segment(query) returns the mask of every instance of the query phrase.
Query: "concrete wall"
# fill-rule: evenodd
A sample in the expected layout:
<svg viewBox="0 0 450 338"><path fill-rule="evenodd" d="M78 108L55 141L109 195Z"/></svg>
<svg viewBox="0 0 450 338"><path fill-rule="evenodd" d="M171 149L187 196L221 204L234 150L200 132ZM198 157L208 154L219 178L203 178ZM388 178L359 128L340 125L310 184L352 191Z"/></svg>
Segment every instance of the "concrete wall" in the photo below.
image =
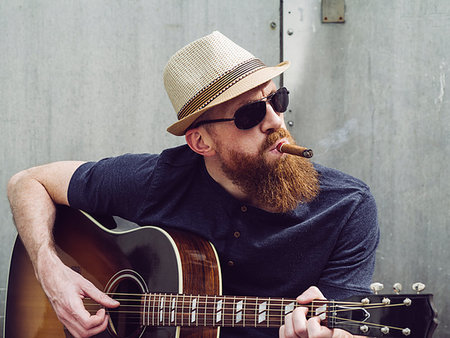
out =
<svg viewBox="0 0 450 338"><path fill-rule="evenodd" d="M243 45L268 64L277 64L281 53L294 64L283 79L291 91L292 105L285 118L293 123L291 131L299 142L314 148L316 161L345 171L364 180L370 185L378 203L382 239L378 255L375 280L385 282L387 290L397 280L406 286L417 280L425 282L434 294L442 322L436 337L450 337L448 309L450 258L447 242L449 227L450 178L447 166L449 155L449 101L446 84L449 73L450 2L443 0L412 0L346 1L346 24L321 24L320 19L320 0L286 0L282 4L274 0L180 1L38 1L0 1L0 139L2 143L0 175L0 251L0 297L4 300L10 251L16 234L11 219L5 189L8 178L21 169L55 160L68 159L93 160L126 152L156 152L185 141L164 132L175 117L161 81L162 70L169 56L183 45L216 29ZM280 29L283 22L283 47L280 52ZM285 34L290 27L293 35Z"/></svg>

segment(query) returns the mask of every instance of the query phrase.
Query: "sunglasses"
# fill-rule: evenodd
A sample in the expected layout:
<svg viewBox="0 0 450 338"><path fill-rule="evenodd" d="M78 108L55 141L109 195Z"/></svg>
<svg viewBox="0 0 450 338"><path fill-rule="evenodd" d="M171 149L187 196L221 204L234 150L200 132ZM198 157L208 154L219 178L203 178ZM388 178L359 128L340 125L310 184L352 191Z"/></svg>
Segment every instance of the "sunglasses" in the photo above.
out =
<svg viewBox="0 0 450 338"><path fill-rule="evenodd" d="M279 113L284 113L287 109L289 102L289 92L284 86L275 92L266 97L265 97L260 100L244 105L238 109L236 111L233 118L228 118L200 121L192 126L190 129L196 128L202 125L207 124L221 122L233 121L238 129L243 129L243 130L252 128L259 124L264 118L266 114L266 102L269 102L275 111Z"/></svg>

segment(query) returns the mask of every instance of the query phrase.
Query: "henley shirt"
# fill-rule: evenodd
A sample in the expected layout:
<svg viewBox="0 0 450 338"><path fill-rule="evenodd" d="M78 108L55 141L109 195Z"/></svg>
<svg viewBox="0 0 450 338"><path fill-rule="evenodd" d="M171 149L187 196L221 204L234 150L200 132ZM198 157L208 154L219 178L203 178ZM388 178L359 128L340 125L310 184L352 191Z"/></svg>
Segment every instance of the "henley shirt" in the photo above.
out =
<svg viewBox="0 0 450 338"><path fill-rule="evenodd" d="M68 193L68 199L71 206L94 214L116 215L140 225L152 225L167 229L178 229L196 234L210 241L217 250L221 266L224 295L239 295L269 297L296 297L312 285L317 285L327 299L341 300L356 294L369 292L375 261L375 253L379 238L376 205L368 186L358 179L334 169L313 163L319 175L320 193L312 202L299 204L295 210L287 213L271 213L245 204L234 198L208 174L202 157L191 150L186 144L175 148L168 149L159 154L127 154L81 165L75 172L70 182ZM278 337L278 329L221 328L221 337Z"/></svg>

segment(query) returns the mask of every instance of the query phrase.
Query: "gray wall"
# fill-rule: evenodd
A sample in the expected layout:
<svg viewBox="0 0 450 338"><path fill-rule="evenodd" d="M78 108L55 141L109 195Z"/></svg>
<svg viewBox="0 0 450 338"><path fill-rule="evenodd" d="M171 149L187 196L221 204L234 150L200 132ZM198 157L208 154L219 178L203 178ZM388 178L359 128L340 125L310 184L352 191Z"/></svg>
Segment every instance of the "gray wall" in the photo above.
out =
<svg viewBox="0 0 450 338"><path fill-rule="evenodd" d="M441 321L437 337L450 337L449 295L450 291L450 252L448 242L450 231L450 177L448 168L450 151L450 102L446 82L450 74L450 2L446 0L408 0L346 1L346 22L342 24L321 24L320 1L284 0L284 58L297 61L285 76L285 84L292 92L293 108L286 118L294 123L293 129L297 141L315 149L315 161L342 170L362 179L370 186L378 205L381 237L374 280L384 283L386 291L390 292L394 283L399 282L403 284L405 292L412 292L410 285L419 280L427 285L427 291L435 294L435 302ZM286 33L291 28L293 35Z"/></svg>
<svg viewBox="0 0 450 338"><path fill-rule="evenodd" d="M427 291L435 294L435 304L442 320L436 337L450 337L450 322L448 296L450 292L450 254L448 242L450 231L450 177L448 167L450 151L450 106L446 81L450 73L450 2L446 0L370 1L346 1L346 24L321 24L320 1L285 0L284 5L284 58L296 62L286 75L284 83L292 92L292 110L286 118L294 124L292 128L298 142L314 148L316 161L352 174L368 183L377 201L381 231L381 237L374 280L383 282L388 293L395 282L403 283L405 292L411 292L410 285L418 280L427 284Z"/></svg>
<svg viewBox="0 0 450 338"><path fill-rule="evenodd" d="M378 254L375 280L385 282L387 290L397 280L407 285L417 280L425 282L434 294L441 321L437 337L450 337L448 306L450 258L447 242L449 231L449 175L446 165L449 153L449 100L445 82L449 74L450 1L444 0L410 0L346 1L346 24L325 24L320 23L320 1L306 0L284 0L283 54L294 64L284 79L292 94L292 111L287 113L287 119L293 122L291 129L297 140L315 150L315 161L343 170L366 181L371 187L378 204L382 238ZM166 61L179 47L217 28L269 64L277 64L280 57L280 3L274 0L182 1L16 1L0 1L0 138L2 142L0 177L1 250L0 255L0 297L4 298L10 252L16 234L11 219L5 189L8 178L21 169L55 160L70 159L93 160L126 152L158 152L167 147L181 144L185 140L166 134L165 129L176 118L162 86L161 73ZM294 35L285 34L292 27Z"/></svg>

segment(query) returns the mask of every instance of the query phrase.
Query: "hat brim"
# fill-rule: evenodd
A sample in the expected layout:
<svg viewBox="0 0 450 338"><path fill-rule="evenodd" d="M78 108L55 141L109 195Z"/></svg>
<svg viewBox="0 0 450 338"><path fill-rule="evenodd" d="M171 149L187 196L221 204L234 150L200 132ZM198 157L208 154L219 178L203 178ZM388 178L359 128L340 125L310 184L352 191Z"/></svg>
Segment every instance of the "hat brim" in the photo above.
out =
<svg viewBox="0 0 450 338"><path fill-rule="evenodd" d="M262 68L247 76L233 85L222 93L205 107L200 109L178 121L167 128L167 131L177 136L181 136L184 135L189 126L205 112L209 109L220 104L230 100L264 83L279 75L289 68L290 64L289 61L285 61L275 66Z"/></svg>

